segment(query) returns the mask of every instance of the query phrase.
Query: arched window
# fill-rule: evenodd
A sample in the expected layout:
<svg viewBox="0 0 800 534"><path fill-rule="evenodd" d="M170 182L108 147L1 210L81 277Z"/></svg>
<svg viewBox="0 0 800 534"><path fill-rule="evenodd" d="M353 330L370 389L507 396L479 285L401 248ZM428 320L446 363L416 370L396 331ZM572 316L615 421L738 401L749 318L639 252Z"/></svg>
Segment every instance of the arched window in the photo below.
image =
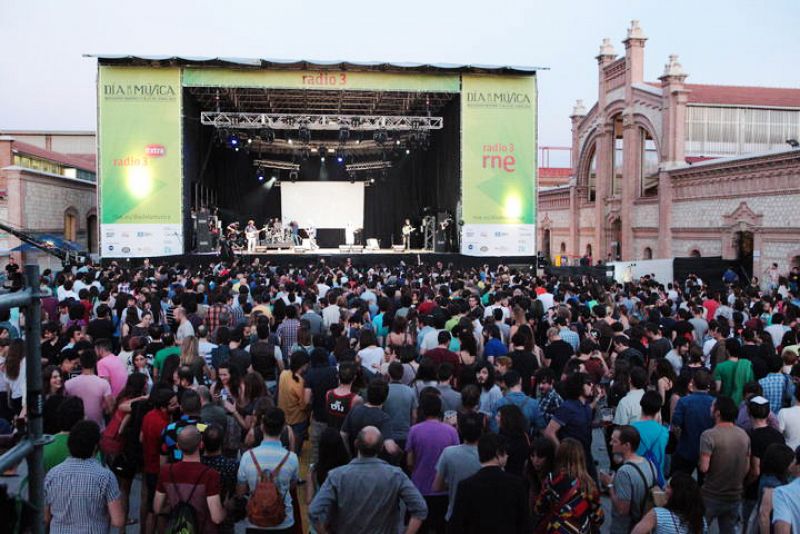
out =
<svg viewBox="0 0 800 534"><path fill-rule="evenodd" d="M645 247L643 251L643 259L646 260L651 260L653 256L651 247Z"/></svg>
<svg viewBox="0 0 800 534"><path fill-rule="evenodd" d="M659 168L659 157L655 141L646 129L640 127L641 146L640 169L640 197L657 196L659 178L658 174Z"/></svg>
<svg viewBox="0 0 800 534"><path fill-rule="evenodd" d="M565 254L566 252L566 246L565 242L561 242L560 245L560 254Z"/></svg>
<svg viewBox="0 0 800 534"><path fill-rule="evenodd" d="M596 198L597 163L597 155L595 146L592 146L590 153L589 163L586 170L586 174L587 198L589 202L594 202Z"/></svg>
<svg viewBox="0 0 800 534"><path fill-rule="evenodd" d="M77 241L78 225L78 219L76 210L73 208L67 208L64 213L64 239L68 241Z"/></svg>
<svg viewBox="0 0 800 534"><path fill-rule="evenodd" d="M589 257L592 257L592 245L587 243L585 251L586 249L585 255Z"/></svg>
<svg viewBox="0 0 800 534"><path fill-rule="evenodd" d="M621 195L624 167L624 151L623 128L623 121L621 115L616 115L613 121L613 137L612 151L611 196L618 197Z"/></svg>

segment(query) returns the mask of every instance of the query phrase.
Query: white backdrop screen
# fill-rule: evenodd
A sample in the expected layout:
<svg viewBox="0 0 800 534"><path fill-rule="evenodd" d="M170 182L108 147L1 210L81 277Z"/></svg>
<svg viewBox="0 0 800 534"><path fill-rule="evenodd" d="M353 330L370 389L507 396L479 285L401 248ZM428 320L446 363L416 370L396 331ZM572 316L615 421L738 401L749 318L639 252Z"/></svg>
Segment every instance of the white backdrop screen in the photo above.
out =
<svg viewBox="0 0 800 534"><path fill-rule="evenodd" d="M300 227L329 228L344 228L350 225L354 228L363 228L364 208L364 182L351 183L347 182L288 182L282 181L280 185L282 218L284 225L292 221L297 221Z"/></svg>

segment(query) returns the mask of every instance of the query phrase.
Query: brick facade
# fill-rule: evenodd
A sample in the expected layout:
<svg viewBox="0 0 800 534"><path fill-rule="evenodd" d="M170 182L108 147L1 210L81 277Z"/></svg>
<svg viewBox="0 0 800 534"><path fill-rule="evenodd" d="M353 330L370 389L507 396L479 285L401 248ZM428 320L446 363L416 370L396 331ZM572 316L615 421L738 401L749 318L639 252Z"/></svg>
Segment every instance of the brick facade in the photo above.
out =
<svg viewBox="0 0 800 534"><path fill-rule="evenodd" d="M800 261L800 212L795 208L800 202L800 149L792 148L767 133L767 150L749 153L743 129L735 132L735 144L714 139L709 145L721 151L717 154L687 153L687 136L697 136L703 127L687 119L687 109L733 110L742 116L773 111L800 114L800 89L742 88L686 84L687 77L676 56L671 56L658 83L643 81L644 48L646 40L637 21L632 22L625 44L625 57L617 58L610 40L604 39L598 58L598 102L588 110L579 100L571 116L573 137L572 156L573 178L569 186L539 190L538 239L546 256L564 255L573 263L590 251L594 260L684 257L694 254L750 261L748 251L752 251L752 270L757 277L774 261L784 272ZM744 152L725 157L733 147L745 147ZM782 129L790 136L798 136L791 128Z"/></svg>

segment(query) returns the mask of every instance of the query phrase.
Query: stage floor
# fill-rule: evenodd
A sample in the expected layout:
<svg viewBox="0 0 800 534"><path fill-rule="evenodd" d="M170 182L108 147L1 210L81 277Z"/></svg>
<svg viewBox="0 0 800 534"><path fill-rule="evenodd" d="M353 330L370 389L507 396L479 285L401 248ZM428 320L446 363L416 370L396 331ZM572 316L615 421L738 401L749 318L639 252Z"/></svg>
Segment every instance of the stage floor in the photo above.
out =
<svg viewBox="0 0 800 534"><path fill-rule="evenodd" d="M263 256L286 255L296 255L300 256L307 255L341 256L364 255L380 255L395 254L399 255L414 254L433 254L433 251L422 249L397 250L391 249L372 249L342 250L338 248L325 248L307 249L303 250L292 248L270 249L265 250L261 247L257 247L256 252L249 252L245 250L237 250L233 253L238 256Z"/></svg>

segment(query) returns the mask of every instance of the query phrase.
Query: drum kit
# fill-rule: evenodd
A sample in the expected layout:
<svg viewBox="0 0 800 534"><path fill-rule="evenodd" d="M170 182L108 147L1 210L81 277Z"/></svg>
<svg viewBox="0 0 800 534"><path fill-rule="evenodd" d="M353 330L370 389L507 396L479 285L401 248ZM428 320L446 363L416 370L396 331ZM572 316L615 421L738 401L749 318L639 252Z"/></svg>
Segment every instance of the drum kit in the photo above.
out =
<svg viewBox="0 0 800 534"><path fill-rule="evenodd" d="M299 228L295 221L284 227L279 218L269 219L262 228L257 228L253 231L258 233L258 246L270 248L288 248L294 246L303 246L310 249L318 248L316 241L316 230L312 228ZM235 250L246 250L246 232L240 229L239 223L232 223L227 228L228 240Z"/></svg>

